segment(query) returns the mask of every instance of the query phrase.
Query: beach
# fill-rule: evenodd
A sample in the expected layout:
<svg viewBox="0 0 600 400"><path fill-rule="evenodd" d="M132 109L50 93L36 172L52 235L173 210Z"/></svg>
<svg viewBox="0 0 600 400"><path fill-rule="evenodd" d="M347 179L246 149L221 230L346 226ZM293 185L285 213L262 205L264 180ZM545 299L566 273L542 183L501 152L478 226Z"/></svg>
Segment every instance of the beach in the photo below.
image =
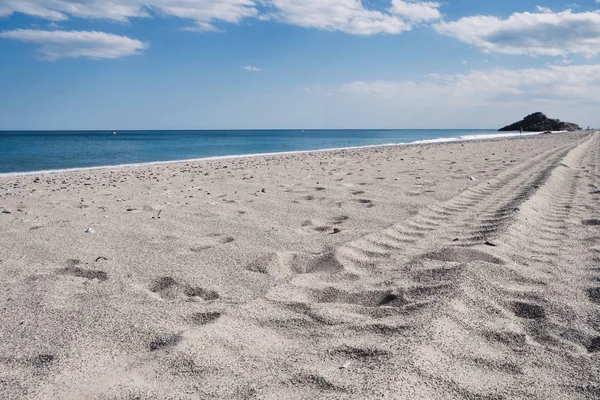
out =
<svg viewBox="0 0 600 400"><path fill-rule="evenodd" d="M573 132L497 139L317 151L0 177L0 399L368 399L600 399L600 132Z"/></svg>

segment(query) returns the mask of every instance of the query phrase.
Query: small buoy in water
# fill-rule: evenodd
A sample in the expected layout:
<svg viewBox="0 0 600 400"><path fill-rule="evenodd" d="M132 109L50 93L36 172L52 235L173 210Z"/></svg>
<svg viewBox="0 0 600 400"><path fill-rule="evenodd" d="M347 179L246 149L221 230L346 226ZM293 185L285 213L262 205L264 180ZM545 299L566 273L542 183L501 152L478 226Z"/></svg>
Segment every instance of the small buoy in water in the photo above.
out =
<svg viewBox="0 0 600 400"><path fill-rule="evenodd" d="M116 135L118 133L114 132L113 131L113 135Z"/></svg>

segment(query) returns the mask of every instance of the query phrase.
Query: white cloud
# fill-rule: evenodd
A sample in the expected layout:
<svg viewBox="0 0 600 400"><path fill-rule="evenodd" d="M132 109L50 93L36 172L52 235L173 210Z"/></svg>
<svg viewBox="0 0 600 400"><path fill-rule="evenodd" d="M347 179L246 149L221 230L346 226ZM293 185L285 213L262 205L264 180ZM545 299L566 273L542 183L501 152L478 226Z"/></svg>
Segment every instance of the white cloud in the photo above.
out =
<svg viewBox="0 0 600 400"><path fill-rule="evenodd" d="M600 124L600 118L596 111L600 105L600 65L582 65L578 66L555 66L526 69L483 68L458 74L437 74L423 75L412 80L373 80L351 81L342 85L323 86L320 90L307 90L302 93L304 100L300 108L305 115L308 111L312 121L318 121L315 127L380 128L500 128L533 112L544 111L549 117L577 123L583 126Z"/></svg>
<svg viewBox="0 0 600 400"><path fill-rule="evenodd" d="M366 8L362 0L0 0L0 16L7 16L17 12L53 21L62 21L72 18L95 18L122 22L126 22L133 18L144 18L156 16L169 16L194 21L194 26L184 29L196 31L220 31L216 24L220 22L237 23L249 18L269 19L303 27L334 31L339 31L357 35L390 34L397 34L411 29L413 24L433 21L442 18L439 11L440 3L428 1L406 0L381 0L390 6L378 10Z"/></svg>
<svg viewBox="0 0 600 400"><path fill-rule="evenodd" d="M374 10L366 9L360 0L270 0L269 2L275 9L272 15L274 19L290 24L308 28L314 28L331 31L340 31L357 35L370 35L382 33L397 34L411 29L410 24L393 15Z"/></svg>
<svg viewBox="0 0 600 400"><path fill-rule="evenodd" d="M528 102L543 101L554 102L578 100L600 102L600 65L557 66L553 65L544 68L513 70L499 68L488 71L474 71L464 74L443 75L431 74L418 81L378 81L368 82L360 81L344 84L337 88L338 92L349 93L361 96L374 97L390 101L403 100L418 104L437 104L441 106L466 106L521 101Z"/></svg>
<svg viewBox="0 0 600 400"><path fill-rule="evenodd" d="M0 38L14 39L19 41L35 43L41 46L38 51L40 58L51 61L63 58L77 58L82 57L94 59L114 59L140 53L148 47L144 42L124 36L118 36L102 32L90 31L53 31L22 29L0 32Z"/></svg>
<svg viewBox="0 0 600 400"><path fill-rule="evenodd" d="M581 54L588 57L593 56L600 52L600 11L575 13L568 10L558 13L514 13L507 19L490 16L476 16L466 17L454 22L445 22L435 25L436 32L456 38L464 42L480 48L486 52L520 55L532 55L565 56L569 54Z"/></svg>
<svg viewBox="0 0 600 400"><path fill-rule="evenodd" d="M246 18L259 16L254 0L221 0L217 1L211 0L135 0L142 2L147 6L160 11L167 15L181 18L194 20L200 28L205 28L205 30L212 30L216 29L213 24L214 21L220 21L237 24L242 20Z"/></svg>
<svg viewBox="0 0 600 400"><path fill-rule="evenodd" d="M272 8L272 13L261 16L282 22L307 28L313 28L331 31L339 31L351 34L365 36L379 34L397 34L411 30L413 23L432 21L441 18L439 10L440 4L433 2L391 0L390 7L382 11L366 8L361 0L267 0L266 4Z"/></svg>
<svg viewBox="0 0 600 400"><path fill-rule="evenodd" d="M3 4L0 4L0 17L9 16L15 12L18 12L32 16L53 21L61 21L69 19L66 15L54 9L45 7L42 1L16 0L3 0Z"/></svg>
<svg viewBox="0 0 600 400"><path fill-rule="evenodd" d="M538 5L536 8L538 12L545 13L551 13L553 12L550 8Z"/></svg>
<svg viewBox="0 0 600 400"><path fill-rule="evenodd" d="M196 25L196 30L216 30L213 22L220 21L232 23L239 23L242 19L259 15L254 0L107 0L87 0L83 1L67 0L1 0L4 4L0 6L0 16L7 16L17 12L54 21L63 21L71 17L80 18L97 18L125 22L132 18L148 17L154 14L177 17L194 21Z"/></svg>
<svg viewBox="0 0 600 400"><path fill-rule="evenodd" d="M7 16L16 12L41 18L56 21L61 21L68 20L69 16L83 18L100 18L114 20L123 22L132 17L138 17L143 15L141 8L135 1L118 2L109 0L105 1L96 0L86 1L52 0L3 0L4 5L0 7L0 16Z"/></svg>
<svg viewBox="0 0 600 400"><path fill-rule="evenodd" d="M436 2L420 2L414 1L392 0L392 6L390 11L395 14L406 18L411 21L417 22L432 21L437 20L441 18L441 14L439 10L441 4Z"/></svg>
<svg viewBox="0 0 600 400"><path fill-rule="evenodd" d="M261 70L261 69L255 66L249 65L247 65L243 67L244 70L249 71L256 72L260 72Z"/></svg>

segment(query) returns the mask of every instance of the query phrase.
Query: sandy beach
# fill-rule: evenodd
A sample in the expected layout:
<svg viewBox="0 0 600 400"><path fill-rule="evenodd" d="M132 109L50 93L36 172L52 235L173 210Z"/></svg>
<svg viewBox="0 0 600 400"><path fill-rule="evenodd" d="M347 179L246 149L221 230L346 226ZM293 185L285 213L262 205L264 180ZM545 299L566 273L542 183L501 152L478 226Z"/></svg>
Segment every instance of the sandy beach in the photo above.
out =
<svg viewBox="0 0 600 400"><path fill-rule="evenodd" d="M0 177L0 399L585 399L600 397L600 132L575 132L490 140L367 148Z"/></svg>

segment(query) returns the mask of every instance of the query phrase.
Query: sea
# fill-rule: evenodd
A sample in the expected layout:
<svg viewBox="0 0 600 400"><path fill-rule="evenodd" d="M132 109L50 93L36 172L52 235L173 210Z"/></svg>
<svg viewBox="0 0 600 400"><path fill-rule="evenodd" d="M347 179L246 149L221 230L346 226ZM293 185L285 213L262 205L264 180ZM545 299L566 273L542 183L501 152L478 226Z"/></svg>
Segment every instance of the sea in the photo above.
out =
<svg viewBox="0 0 600 400"><path fill-rule="evenodd" d="M412 130L400 129L396 130L259 130L137 131L0 131L0 174L51 172L55 171L199 159L208 158L348 148L368 146L443 142L509 136L516 133L499 133L495 130L480 129L470 130Z"/></svg>

